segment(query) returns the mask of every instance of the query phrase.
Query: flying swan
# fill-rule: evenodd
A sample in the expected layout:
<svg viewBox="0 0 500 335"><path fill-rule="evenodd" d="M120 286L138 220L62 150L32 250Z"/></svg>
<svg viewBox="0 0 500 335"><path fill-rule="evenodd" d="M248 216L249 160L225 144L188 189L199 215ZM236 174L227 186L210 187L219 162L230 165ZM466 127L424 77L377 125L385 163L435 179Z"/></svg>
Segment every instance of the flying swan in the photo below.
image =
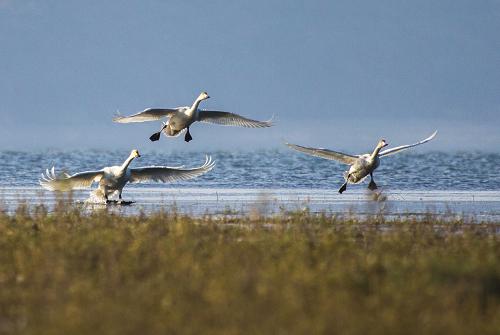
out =
<svg viewBox="0 0 500 335"><path fill-rule="evenodd" d="M187 106L169 109L153 108L148 108L141 112L128 116L117 115L112 121L119 123L128 123L152 121L160 120L165 117L169 119L165 122L163 122L160 131L150 136L150 141L158 141L162 132L167 136L173 137L177 136L186 130L185 141L188 142L193 139L188 128L196 121L221 125L232 126L238 126L252 128L259 128L270 127L273 121L260 121L249 119L239 115L232 113L220 111L204 110L198 108L201 101L211 98L206 92L202 92L193 103L191 107Z"/></svg>
<svg viewBox="0 0 500 335"><path fill-rule="evenodd" d="M391 155L396 153L425 143L433 139L437 135L437 130L431 136L419 142L412 144L400 146L380 151L389 144L383 139L380 140L371 154L351 155L326 149L305 147L288 143L285 143L287 146L295 150L314 156L331 160L335 160L350 166L349 170L344 173L345 182L340 188L338 192L343 193L347 188L348 183L356 184L362 182L369 174L371 179L368 187L371 191L377 189L377 186L373 178L373 171L380 165L380 157Z"/></svg>
<svg viewBox="0 0 500 335"><path fill-rule="evenodd" d="M113 193L117 192L121 204L122 200L122 190L127 183L137 183L150 181L163 182L171 182L179 180L186 180L200 176L208 172L216 165L208 155L205 162L202 166L196 168L186 169L178 167L153 166L134 168L129 168L130 163L137 157L141 157L138 150L132 150L129 156L121 166L106 167L100 170L82 172L71 175L64 173L58 176L55 173L54 167L50 170L47 169L39 181L40 185L44 188L51 191L69 191L75 189L81 189L90 188L94 182L99 184L98 188L90 194L109 203L109 198Z"/></svg>

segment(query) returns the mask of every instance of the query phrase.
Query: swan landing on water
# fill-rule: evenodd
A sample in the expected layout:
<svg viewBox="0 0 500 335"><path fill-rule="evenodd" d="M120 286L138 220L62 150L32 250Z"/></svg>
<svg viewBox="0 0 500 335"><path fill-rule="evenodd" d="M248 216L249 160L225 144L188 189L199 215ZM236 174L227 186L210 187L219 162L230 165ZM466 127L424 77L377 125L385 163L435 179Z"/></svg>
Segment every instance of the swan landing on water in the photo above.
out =
<svg viewBox="0 0 500 335"><path fill-rule="evenodd" d="M50 170L47 169L39 181L40 185L44 188L51 191L69 191L75 189L81 189L90 188L94 182L98 183L98 188L91 193L91 198L96 198L101 201L106 201L106 203L110 203L109 197L117 192L119 199L122 203L122 190L127 183L136 183L152 181L161 182L171 182L179 180L186 180L200 176L213 169L215 163L208 155L204 164L199 167L188 169L180 167L151 166L135 168L129 168L130 163L136 158L141 156L137 150L132 150L129 156L121 166L106 167L100 170L83 172L70 175L66 173L56 176L54 167Z"/></svg>
<svg viewBox="0 0 500 335"><path fill-rule="evenodd" d="M384 139L380 140L371 154L351 155L326 149L318 148L311 148L293 144L285 143L288 147L306 154L331 160L335 160L351 166L344 174L345 183L339 188L339 193L343 193L347 188L348 183L356 184L362 182L369 174L371 179L368 187L371 191L377 189L377 186L373 178L373 171L380 165L380 157L387 156L425 143L433 139L437 135L437 130L430 136L423 140L413 144L399 146L381 151L381 149L388 145Z"/></svg>
<svg viewBox="0 0 500 335"><path fill-rule="evenodd" d="M167 122L163 122L162 127L160 131L150 136L150 141L158 141L162 132L167 136L172 137L176 137L186 130L185 141L188 142L193 139L188 128L196 121L221 125L232 126L237 126L251 128L263 128L272 126L272 120L264 121L259 121L246 118L237 114L220 111L203 110L198 108L201 101L211 98L206 92L202 92L189 108L189 106L168 109L152 108L145 109L144 111L128 116L118 116L113 119L114 122L121 123L128 123L152 121L160 120L165 117L168 118Z"/></svg>

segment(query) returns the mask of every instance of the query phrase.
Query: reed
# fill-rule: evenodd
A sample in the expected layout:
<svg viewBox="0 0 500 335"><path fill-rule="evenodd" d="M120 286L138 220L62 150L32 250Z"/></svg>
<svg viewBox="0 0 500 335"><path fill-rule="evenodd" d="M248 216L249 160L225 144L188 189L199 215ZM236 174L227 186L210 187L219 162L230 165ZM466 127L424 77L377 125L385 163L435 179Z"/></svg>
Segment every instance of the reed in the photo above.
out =
<svg viewBox="0 0 500 335"><path fill-rule="evenodd" d="M0 214L0 333L17 334L314 334L328 333L361 334L413 333L496 334L500 333L500 225L496 223L469 224L461 220L441 221L431 216L418 219L401 219L388 222L379 216L364 220L305 212L283 213L274 217L235 217L230 215L197 217L184 216L175 212L125 217L101 213L85 215L78 210L62 208L50 213L42 206L32 210L21 206L14 215Z"/></svg>

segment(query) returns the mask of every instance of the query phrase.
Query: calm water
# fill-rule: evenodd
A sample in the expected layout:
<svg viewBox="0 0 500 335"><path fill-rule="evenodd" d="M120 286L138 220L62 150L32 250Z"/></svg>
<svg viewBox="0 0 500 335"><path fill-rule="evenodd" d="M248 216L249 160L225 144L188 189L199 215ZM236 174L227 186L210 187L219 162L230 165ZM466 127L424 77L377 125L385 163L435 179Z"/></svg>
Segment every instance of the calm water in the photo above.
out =
<svg viewBox="0 0 500 335"><path fill-rule="evenodd" d="M138 202L132 206L117 206L109 210L125 214L134 214L140 211L150 212L175 206L182 211L190 214L223 213L229 210L246 213L257 210L263 213L273 213L286 209L296 210L306 207L314 211L327 211L337 213L371 214L382 211L389 215L419 215L430 212L442 215L452 212L458 215L473 216L479 219L500 221L500 154L462 153L408 153L384 158L375 174L375 179L387 201L373 202L373 193L366 191L367 181L360 185L350 185L346 193L341 195L336 192L343 181L342 174L346 167L341 164L284 150L239 152L215 152L211 153L217 164L214 170L197 179L173 184L152 184L127 185L124 191L124 198ZM36 181L44 169L55 166L57 171L64 170L71 173L121 164L129 152L91 151L61 152L56 151L34 152L0 152L0 158L3 165L0 171L0 203L9 211L13 211L23 201L34 205L40 203L51 206L55 204L57 197L55 193L41 190ZM142 152L142 157L135 160L131 166L160 165L193 167L202 164L205 158L205 153L175 153ZM88 191L74 192L74 202L87 199Z"/></svg>

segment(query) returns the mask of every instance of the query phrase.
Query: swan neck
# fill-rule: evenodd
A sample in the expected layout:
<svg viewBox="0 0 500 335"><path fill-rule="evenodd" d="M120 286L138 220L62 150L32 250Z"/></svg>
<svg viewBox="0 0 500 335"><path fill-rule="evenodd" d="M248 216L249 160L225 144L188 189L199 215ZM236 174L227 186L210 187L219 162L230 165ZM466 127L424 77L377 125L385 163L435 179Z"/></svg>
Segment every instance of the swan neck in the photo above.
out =
<svg viewBox="0 0 500 335"><path fill-rule="evenodd" d="M190 110L189 111L190 114L194 114L198 108L200 103L201 103L202 100L199 98L197 98L193 103Z"/></svg>
<svg viewBox="0 0 500 335"><path fill-rule="evenodd" d="M131 156L128 157L122 165L122 167L121 165L123 171L125 171L128 167L132 161L135 157L131 155Z"/></svg>
<svg viewBox="0 0 500 335"><path fill-rule="evenodd" d="M382 148L383 147L381 147L378 145L377 145L374 150L372 154L371 153L371 158L372 160L376 158L377 157L379 153Z"/></svg>

